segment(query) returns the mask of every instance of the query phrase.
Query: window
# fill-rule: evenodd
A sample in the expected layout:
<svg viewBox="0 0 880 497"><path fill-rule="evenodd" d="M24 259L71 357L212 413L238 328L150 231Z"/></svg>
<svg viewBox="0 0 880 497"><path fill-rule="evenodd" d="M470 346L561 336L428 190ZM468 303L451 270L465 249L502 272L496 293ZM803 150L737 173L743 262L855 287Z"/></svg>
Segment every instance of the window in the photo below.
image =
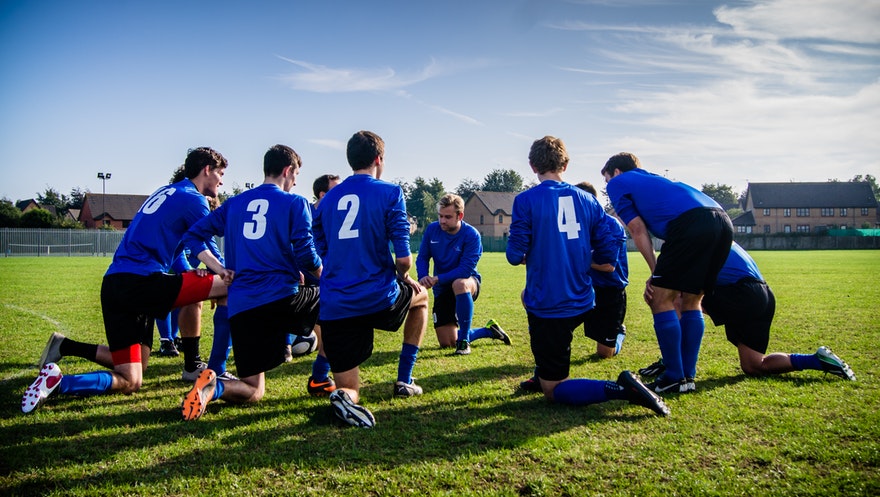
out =
<svg viewBox="0 0 880 497"><path fill-rule="evenodd" d="M763 215L765 216L769 216L770 214L770 210L769 208L765 208L764 210L763 208Z"/></svg>
<svg viewBox="0 0 880 497"><path fill-rule="evenodd" d="M784 230L783 228L784 233L790 233L792 232L791 227L790 225L784 225Z"/></svg>
<svg viewBox="0 0 880 497"><path fill-rule="evenodd" d="M839 228L842 230L846 230L847 229L847 225L845 224L841 224Z"/></svg>
<svg viewBox="0 0 880 497"><path fill-rule="evenodd" d="M498 222L499 224L503 224L503 214L500 214L498 217Z"/></svg>
<svg viewBox="0 0 880 497"><path fill-rule="evenodd" d="M846 208L840 208L840 216L842 217L846 217L848 214L848 209Z"/></svg>
<svg viewBox="0 0 880 497"><path fill-rule="evenodd" d="M834 215L834 209L832 208L821 208L821 216L824 217L830 217Z"/></svg>
<svg viewBox="0 0 880 497"><path fill-rule="evenodd" d="M809 217L810 215L810 209L808 208L798 208L797 207L796 212L797 217Z"/></svg>
<svg viewBox="0 0 880 497"><path fill-rule="evenodd" d="M484 224L484 216L482 215L480 215L479 222L480 225Z"/></svg>
<svg viewBox="0 0 880 497"><path fill-rule="evenodd" d="M771 231L771 226L766 224L765 223L763 230L764 233L770 233Z"/></svg>
<svg viewBox="0 0 880 497"><path fill-rule="evenodd" d="M810 231L810 226L808 225L797 225L796 229L798 233L809 233Z"/></svg>
<svg viewBox="0 0 880 497"><path fill-rule="evenodd" d="M752 226L747 226L737 225L736 228L737 233L752 233Z"/></svg>
<svg viewBox="0 0 880 497"><path fill-rule="evenodd" d="M863 216L867 216L869 213L869 208L861 208L861 215Z"/></svg>
<svg viewBox="0 0 880 497"><path fill-rule="evenodd" d="M783 211L784 218L785 217L791 217L791 209L789 208L785 208Z"/></svg>

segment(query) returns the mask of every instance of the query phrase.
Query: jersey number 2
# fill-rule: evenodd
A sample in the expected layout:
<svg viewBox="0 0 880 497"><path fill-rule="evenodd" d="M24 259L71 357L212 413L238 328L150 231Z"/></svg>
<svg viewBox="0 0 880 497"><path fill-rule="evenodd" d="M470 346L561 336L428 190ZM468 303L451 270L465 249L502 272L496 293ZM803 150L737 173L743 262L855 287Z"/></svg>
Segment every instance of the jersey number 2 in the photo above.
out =
<svg viewBox="0 0 880 497"><path fill-rule="evenodd" d="M352 227L359 211L359 196L352 194L348 194L341 197L337 205L337 209L341 211L347 211L341 227L338 233L338 239L350 239L359 237L359 230Z"/></svg>

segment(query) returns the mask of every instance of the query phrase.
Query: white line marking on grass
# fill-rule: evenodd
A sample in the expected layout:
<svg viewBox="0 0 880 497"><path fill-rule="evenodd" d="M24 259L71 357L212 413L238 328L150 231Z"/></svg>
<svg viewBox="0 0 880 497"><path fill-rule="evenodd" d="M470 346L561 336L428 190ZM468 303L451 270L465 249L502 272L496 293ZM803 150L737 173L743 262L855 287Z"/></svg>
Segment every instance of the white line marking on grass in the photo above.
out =
<svg viewBox="0 0 880 497"><path fill-rule="evenodd" d="M7 303L3 303L3 306L10 309L39 318L52 324L59 332L67 332L68 330L58 321L45 314L41 313L12 304ZM10 373L12 375L2 379L0 382L4 382L23 377L34 376L33 370L36 368L29 368Z"/></svg>

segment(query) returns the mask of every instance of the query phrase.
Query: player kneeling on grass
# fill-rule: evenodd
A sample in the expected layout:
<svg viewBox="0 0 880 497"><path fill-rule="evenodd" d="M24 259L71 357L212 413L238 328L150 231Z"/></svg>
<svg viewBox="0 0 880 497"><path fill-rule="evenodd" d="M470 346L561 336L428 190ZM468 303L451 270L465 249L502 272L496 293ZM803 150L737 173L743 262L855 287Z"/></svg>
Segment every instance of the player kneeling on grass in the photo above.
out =
<svg viewBox="0 0 880 497"><path fill-rule="evenodd" d="M765 355L769 344L769 332L776 308L775 296L765 281L755 262L743 248L734 242L729 255L718 276L715 291L705 296L702 302L703 311L711 317L716 326L724 325L728 341L737 347L741 367L746 374L755 376L785 373L804 370L819 370L854 382L856 378L850 367L827 347L821 345L815 354L798 354L776 353ZM665 369L662 359L638 372L643 375L654 376L662 374Z"/></svg>
<svg viewBox="0 0 880 497"><path fill-rule="evenodd" d="M462 220L464 215L464 201L459 195L445 194L438 203L438 220L427 226L416 260L417 276L420 284L434 292L434 304L433 313L435 329L440 347L455 347L455 355L466 355L471 353L470 343L480 338L490 338L502 341L507 345L511 344L510 338L495 320L489 320L485 328L471 328L475 302L479 296L481 277L476 268L482 253L481 237L478 231ZM434 262L434 276L429 275L429 265L432 258Z"/></svg>
<svg viewBox="0 0 880 497"><path fill-rule="evenodd" d="M41 356L39 377L27 388L22 400L22 411L28 413L37 408L53 393L86 396L109 393L132 394L141 388L153 341L154 320L166 316L171 309L212 298L225 296L233 275L225 270L212 276L203 270L174 275L168 274L182 236L188 228L210 212L206 196L217 196L227 162L223 156L210 148L203 147L189 150L184 165L185 179L159 189L144 202L127 229L102 282L101 303L108 346L79 343L54 333ZM65 355L74 355L87 358L102 365L112 366L113 370L63 376L55 362Z"/></svg>
<svg viewBox="0 0 880 497"><path fill-rule="evenodd" d="M265 372L284 363L287 334L311 330L317 320L319 292L317 288L300 286L300 270L308 271L319 278L322 267L312 239L310 210L306 198L288 192L295 185L301 162L295 150L283 145L276 145L268 150L264 157L264 183L231 198L184 234L183 242L210 269L217 272L231 270L236 274L230 287L228 301L232 343L239 380L218 382L215 371L207 369L200 374L193 387L185 396L182 407L182 415L185 420L197 419L204 413L208 403L217 398L236 403L258 402L265 394ZM226 267L207 249L207 242L214 236L224 237L226 242Z"/></svg>
<svg viewBox="0 0 880 497"><path fill-rule="evenodd" d="M563 181L562 174L567 168L569 159L563 143L557 138L547 136L532 143L528 162L541 183L515 196L506 257L511 265L526 264L526 286L522 296L527 313L531 346L542 391L548 400L571 405L585 405L614 400L624 400L650 409L660 415L668 415L669 411L665 403L630 371L621 372L616 382L579 378L569 378L571 347L574 329L584 323L586 311L594 307L594 295L588 271L593 259L598 264L613 264L617 256L618 244L614 242L604 218L606 214L593 196Z"/></svg>

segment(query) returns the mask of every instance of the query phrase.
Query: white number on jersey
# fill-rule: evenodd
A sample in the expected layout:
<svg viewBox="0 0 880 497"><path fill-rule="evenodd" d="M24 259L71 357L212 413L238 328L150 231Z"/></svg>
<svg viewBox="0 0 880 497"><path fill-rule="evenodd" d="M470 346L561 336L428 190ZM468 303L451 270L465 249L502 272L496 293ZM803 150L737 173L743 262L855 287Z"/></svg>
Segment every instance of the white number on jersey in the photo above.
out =
<svg viewBox="0 0 880 497"><path fill-rule="evenodd" d="M359 229L352 229L352 227L359 211L359 196L352 194L347 194L340 198L337 207L338 210L347 212L338 234L338 239L350 239L359 237Z"/></svg>
<svg viewBox="0 0 880 497"><path fill-rule="evenodd" d="M559 232L567 234L567 239L575 239L579 237L580 225L577 221L574 204L573 197L567 196L558 198L558 211L557 220Z"/></svg>
<svg viewBox="0 0 880 497"><path fill-rule="evenodd" d="M252 221L245 222L243 226L243 236L248 239L253 240L257 240L264 236L266 229L266 219L265 215L268 210L269 202L265 199L253 199L248 205L246 210L253 213L252 217Z"/></svg>
<svg viewBox="0 0 880 497"><path fill-rule="evenodd" d="M175 188L167 187L156 192L142 205L141 211L145 214L151 214L156 212L167 198L175 193Z"/></svg>

